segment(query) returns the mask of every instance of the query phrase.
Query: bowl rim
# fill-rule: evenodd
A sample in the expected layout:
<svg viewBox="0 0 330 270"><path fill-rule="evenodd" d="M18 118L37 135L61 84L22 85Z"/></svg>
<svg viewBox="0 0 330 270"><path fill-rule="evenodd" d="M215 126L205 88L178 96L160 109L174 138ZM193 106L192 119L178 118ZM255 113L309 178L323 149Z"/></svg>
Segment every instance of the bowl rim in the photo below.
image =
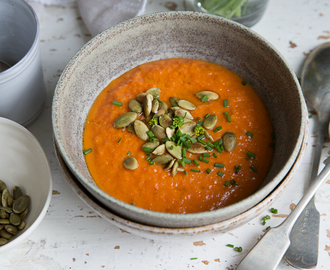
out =
<svg viewBox="0 0 330 270"><path fill-rule="evenodd" d="M46 166L45 170L47 171L49 183L49 187L47 192L47 196L44 204L40 212L37 217L34 221L27 229L22 231L16 238L11 240L5 245L0 247L0 253L3 253L9 250L23 241L37 228L45 216L50 204L52 195L52 176L50 166L46 155L40 143L36 137L27 129L21 125L14 121L6 118L0 117L0 125L4 123L17 130L25 135L29 137L35 142L36 146L35 151L39 151L43 158Z"/></svg>
<svg viewBox="0 0 330 270"><path fill-rule="evenodd" d="M167 220L169 222L180 220L183 222L188 222L192 219L204 220L212 216L225 209L236 213L240 207L248 203L253 207L256 203L252 205L248 201L255 197L262 197L263 200L284 178L294 163L302 145L304 134L307 124L307 109L300 85L296 76L293 70L287 61L282 55L270 42L254 31L236 22L215 15L188 11L169 11L167 12L160 12L144 15L127 20L110 27L97 35L85 44L71 59L63 71L56 86L53 98L52 111L52 121L55 141L58 146L61 155L71 171L83 185L87 186L100 197L131 213L147 217ZM113 197L102 190L95 185L90 184L89 182L75 166L69 157L61 140L60 129L56 123L57 112L56 110L59 106L57 100L59 93L65 86L65 79L67 75L71 73L77 62L81 61L85 51L87 52L97 44L99 40L103 40L109 33L118 33L118 29L125 25L131 25L145 19L155 20L158 16L159 20L163 17L176 19L174 18L197 19L202 20L203 18L221 23L228 24L233 28L239 29L245 32L250 37L259 41L264 46L268 48L283 64L291 78L298 92L299 99L301 106L301 117L299 135L292 152L289 157L288 161L271 181L255 192L246 198L240 201L225 207L211 211L184 214L172 213L166 213L149 210L130 205Z"/></svg>

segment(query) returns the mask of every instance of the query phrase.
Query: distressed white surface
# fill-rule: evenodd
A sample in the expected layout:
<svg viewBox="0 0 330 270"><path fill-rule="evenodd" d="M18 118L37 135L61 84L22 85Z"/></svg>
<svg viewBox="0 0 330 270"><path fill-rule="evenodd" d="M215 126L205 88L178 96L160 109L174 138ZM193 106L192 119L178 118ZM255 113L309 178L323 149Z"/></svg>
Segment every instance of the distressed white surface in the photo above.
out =
<svg viewBox="0 0 330 270"><path fill-rule="evenodd" d="M197 242L189 241L170 243L145 239L124 232L99 217L86 206L69 187L60 169L55 156L52 141L51 110L51 102L56 83L64 67L77 50L89 40L90 36L80 17L76 5L72 3L60 6L46 6L34 3L41 24L41 54L47 89L47 103L42 115L28 128L40 141L49 159L53 177L53 196L48 212L38 229L20 246L0 257L0 269L23 269L27 270L52 269L199 269L232 269L263 234L266 226L275 226L281 223L286 215L290 213L293 204L298 202L308 184L314 147L315 114L310 120L308 147L298 174L294 178L288 188L274 204L280 215L271 218L265 227L261 225L261 218L270 212L266 211L257 218L242 227L212 239L201 239ZM309 51L319 44L330 40L330 2L313 0L271 0L264 17L253 29L267 39L282 53L299 77L301 65ZM330 251L330 180L320 188L316 196L316 204L321 216L319 252L319 263L317 269L329 269ZM149 0L146 9L146 13L168 10L165 5L171 8L170 1ZM243 248L243 252L239 253L225 246L229 243ZM282 260L278 270L294 269ZM323 153L323 157L329 156L330 145L327 141ZM177 0L177 10L183 10L182 0Z"/></svg>

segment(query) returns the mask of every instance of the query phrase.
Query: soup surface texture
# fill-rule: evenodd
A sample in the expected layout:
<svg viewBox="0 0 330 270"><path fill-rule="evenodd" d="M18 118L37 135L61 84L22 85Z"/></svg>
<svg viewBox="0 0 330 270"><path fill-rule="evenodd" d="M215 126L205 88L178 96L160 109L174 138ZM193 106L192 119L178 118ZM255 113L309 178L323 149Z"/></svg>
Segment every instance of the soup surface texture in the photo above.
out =
<svg viewBox="0 0 330 270"><path fill-rule="evenodd" d="M251 195L258 187L265 177L272 157L272 127L268 112L254 89L239 76L233 72L221 66L200 60L188 59L166 59L140 65L115 79L99 94L90 111L85 125L83 148L92 150L85 156L88 167L93 178L100 189L118 199L141 208L168 213L191 213L212 210L235 203ZM196 105L196 109L189 111L194 118L193 122L201 124L209 115L216 115L217 120L213 129L205 129L213 138L213 142L203 137L202 141L210 147L206 154L194 154L186 151L186 162L179 161L179 171L172 177L172 169L164 170L165 165L153 164L154 154L150 154L141 146L146 142L125 128L114 128L114 122L119 116L130 111L128 104L130 100L135 99L137 95L155 87L161 90L159 100L165 101L171 112L170 97L186 100ZM227 131L236 135L236 147L229 152L215 145L222 146L219 142ZM196 97L195 94L205 90L217 93L219 97L214 100ZM134 157L139 165L135 170L129 170L124 167L123 162L128 157ZM145 121L143 113L137 115L137 120ZM122 102L117 105L114 101Z"/></svg>

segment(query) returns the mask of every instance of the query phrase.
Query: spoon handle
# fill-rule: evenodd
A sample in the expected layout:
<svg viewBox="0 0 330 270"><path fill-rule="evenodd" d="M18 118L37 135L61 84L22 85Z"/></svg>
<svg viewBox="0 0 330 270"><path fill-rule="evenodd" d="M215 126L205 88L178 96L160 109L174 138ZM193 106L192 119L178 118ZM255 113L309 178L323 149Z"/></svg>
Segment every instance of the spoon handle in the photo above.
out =
<svg viewBox="0 0 330 270"><path fill-rule="evenodd" d="M330 173L330 157L324 162L327 164L308 189L306 193L288 217L277 227L269 229L263 237L243 259L237 267L236 270L251 270L260 269L275 270L289 246L290 245L290 241L289 237L292 227L302 211L314 195L317 190L326 179Z"/></svg>

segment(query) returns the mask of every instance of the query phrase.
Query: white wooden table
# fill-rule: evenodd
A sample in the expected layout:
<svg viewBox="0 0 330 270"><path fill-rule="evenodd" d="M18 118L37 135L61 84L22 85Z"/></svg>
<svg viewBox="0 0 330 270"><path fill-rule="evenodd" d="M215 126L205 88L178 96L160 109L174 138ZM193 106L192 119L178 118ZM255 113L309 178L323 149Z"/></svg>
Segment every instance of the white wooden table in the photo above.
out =
<svg viewBox="0 0 330 270"><path fill-rule="evenodd" d="M258 217L241 227L211 239L200 239L196 241L165 242L146 239L124 232L101 218L84 204L71 189L62 173L55 156L52 142L51 107L53 93L59 76L70 59L91 37L82 20L74 2L63 6L45 6L38 4L34 5L40 20L41 30L41 53L47 90L47 100L45 109L40 116L28 129L38 138L46 153L51 167L53 179L53 196L47 214L38 228L24 243L0 257L0 269L22 269L26 270L51 269L194 269L233 269L264 233L265 226L261 225L261 218L271 212L266 211ZM309 52L319 44L330 41L330 5L329 1L289 0L270 0L269 6L260 22L252 28L269 41L282 53L296 73L300 77L302 63ZM315 140L314 133L316 116L314 115L309 121L308 146L298 172L287 189L273 205L280 213L268 220L267 225L276 226L281 223L301 197L308 185ZM330 269L330 179L320 189L316 196L316 204L321 216L318 269ZM146 9L146 13L168 10L165 4L171 1L149 0ZM330 154L330 145L327 141L324 146L323 159ZM278 268L282 270L293 269L283 259ZM240 254L225 245L231 244L244 248ZM182 0L176 0L176 10L183 10Z"/></svg>

